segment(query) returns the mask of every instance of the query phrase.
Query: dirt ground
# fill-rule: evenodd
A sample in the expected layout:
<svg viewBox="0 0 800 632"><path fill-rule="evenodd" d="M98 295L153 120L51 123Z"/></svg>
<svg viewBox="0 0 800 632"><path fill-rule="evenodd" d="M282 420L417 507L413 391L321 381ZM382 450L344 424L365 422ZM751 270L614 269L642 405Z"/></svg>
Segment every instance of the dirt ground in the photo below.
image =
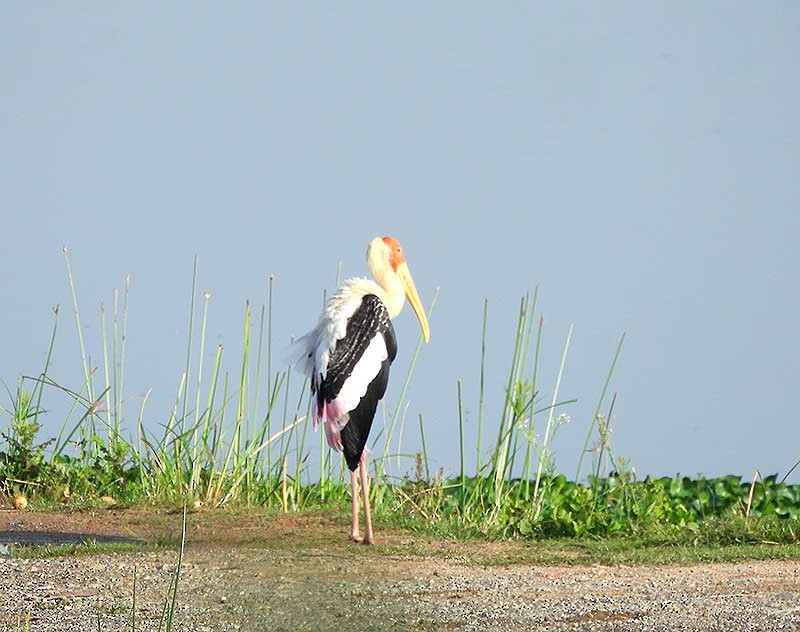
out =
<svg viewBox="0 0 800 632"><path fill-rule="evenodd" d="M657 567L542 565L503 562L514 559L516 543L462 543L437 541L405 533L379 532L380 546L366 547L345 542L346 525L329 516L284 517L222 512L201 512L188 515L186 548L174 628L181 631L272 630L301 631L377 631L668 630L800 630L800 563L780 561ZM3 596L0 630L24 630L39 631L130 630L136 574L136 631L156 630L177 557L173 549L78 555L44 559L0 558L0 592ZM52 532L131 537L152 543L176 544L180 534L181 513L132 510L100 510L93 512L0 512L0 534L7 540L17 534Z"/></svg>

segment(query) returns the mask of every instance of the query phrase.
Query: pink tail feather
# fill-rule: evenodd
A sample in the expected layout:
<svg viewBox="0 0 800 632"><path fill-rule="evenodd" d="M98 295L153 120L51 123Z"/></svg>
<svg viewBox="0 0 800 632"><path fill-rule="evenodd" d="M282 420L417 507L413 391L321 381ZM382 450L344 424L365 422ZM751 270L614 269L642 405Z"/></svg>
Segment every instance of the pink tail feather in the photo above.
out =
<svg viewBox="0 0 800 632"><path fill-rule="evenodd" d="M349 419L348 412L343 410L335 398L332 402L323 401L314 407L313 424L315 430L321 421L324 425L326 436L326 440L331 449L341 452L343 448L341 437L341 430L347 423Z"/></svg>

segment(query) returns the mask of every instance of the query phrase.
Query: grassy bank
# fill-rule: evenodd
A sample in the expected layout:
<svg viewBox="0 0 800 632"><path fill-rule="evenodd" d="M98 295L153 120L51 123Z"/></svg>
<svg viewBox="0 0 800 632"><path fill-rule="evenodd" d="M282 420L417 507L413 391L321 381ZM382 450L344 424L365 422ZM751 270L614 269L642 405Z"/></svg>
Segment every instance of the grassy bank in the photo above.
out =
<svg viewBox="0 0 800 632"><path fill-rule="evenodd" d="M263 306L244 305L240 366L225 370L223 346L209 350L206 338L210 295L197 292L197 263L193 271L185 358L171 410L151 415L146 394L135 414L125 408L126 346L130 289L127 279L121 291L114 291L110 310L99 309L101 364L94 366L86 349L75 281L66 251L65 259L83 372L77 384L67 387L49 373L61 313L56 307L46 360L39 375L24 376L8 391L7 426L0 433L0 481L7 500L23 494L34 506L107 504L206 507L261 507L287 512L344 508L349 502L349 484L340 456L327 450L323 433L310 434L306 420L311 402L306 381L273 359L273 278L269 279ZM395 438L421 342L400 385L386 426L371 437L374 512L386 523L438 535L489 538L631 538L671 544L794 543L800 506L800 487L771 477L698 479L638 479L632 467L613 453L609 427L616 399L609 386L623 346L624 335L614 347L573 477L558 471L551 449L574 401L562 399L559 391L571 345L572 327L566 333L557 367L542 367L543 319L539 316L537 291L521 299L501 411L484 411L488 304L484 303L478 393L469 395L478 401L477 433L467 436L463 419L464 397L460 380L454 384L458 397L453 413L460 449L459 474L451 478L431 470L423 416L417 422L420 451L404 455ZM50 397L65 397L71 406L56 437L41 437L44 402ZM387 474L388 458L404 458L409 473L401 477ZM540 393L541 373L546 370L554 377L552 393Z"/></svg>

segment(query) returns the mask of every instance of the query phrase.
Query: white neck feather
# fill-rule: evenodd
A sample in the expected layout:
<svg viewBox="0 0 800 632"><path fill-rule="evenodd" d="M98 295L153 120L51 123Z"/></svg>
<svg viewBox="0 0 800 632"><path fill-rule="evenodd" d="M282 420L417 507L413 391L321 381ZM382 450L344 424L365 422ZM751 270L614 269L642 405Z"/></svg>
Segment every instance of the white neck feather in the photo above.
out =
<svg viewBox="0 0 800 632"><path fill-rule="evenodd" d="M389 248L381 238L377 237L370 242L367 254L368 264L372 274L378 283L381 289L380 297L386 306L391 319L396 317L403 308L405 301L405 288L397 275L392 268L389 262Z"/></svg>

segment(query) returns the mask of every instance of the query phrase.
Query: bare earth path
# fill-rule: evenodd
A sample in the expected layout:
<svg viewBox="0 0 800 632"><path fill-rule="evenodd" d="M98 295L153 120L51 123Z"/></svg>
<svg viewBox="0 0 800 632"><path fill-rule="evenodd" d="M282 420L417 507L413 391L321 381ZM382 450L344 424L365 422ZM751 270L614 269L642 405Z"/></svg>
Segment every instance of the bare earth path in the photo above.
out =
<svg viewBox="0 0 800 632"><path fill-rule="evenodd" d="M513 555L515 544L445 543L403 534L385 534L384 545L371 549L342 542L342 527L323 517L283 518L221 513L190 515L187 522L187 546L174 629L186 631L249 630L421 631L446 630L800 630L800 563L779 561L686 566L642 567L497 564ZM155 630L177 557L174 551L96 554L44 559L0 559L0 590L3 596L0 630L17 630L28 613L31 632L95 630L130 630L134 567L137 575L137 630ZM142 512L46 513L0 511L0 532L43 530L138 536L149 541L175 539L179 532L180 514Z"/></svg>

